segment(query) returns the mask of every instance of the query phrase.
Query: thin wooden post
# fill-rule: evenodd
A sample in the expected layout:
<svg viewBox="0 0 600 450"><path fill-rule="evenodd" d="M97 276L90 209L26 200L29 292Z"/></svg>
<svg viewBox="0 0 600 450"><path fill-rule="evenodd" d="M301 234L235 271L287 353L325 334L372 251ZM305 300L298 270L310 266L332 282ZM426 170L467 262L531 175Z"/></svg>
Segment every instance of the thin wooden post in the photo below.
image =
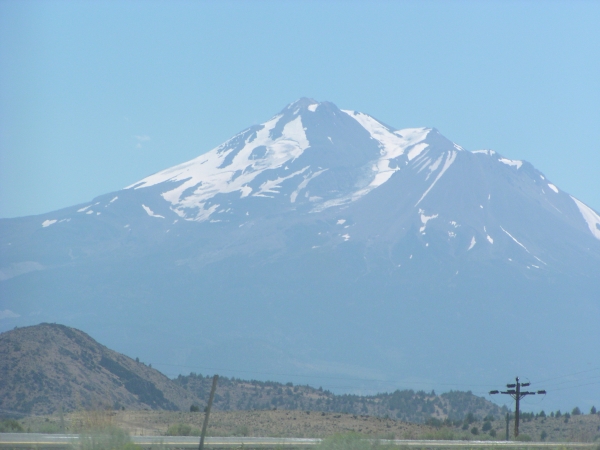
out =
<svg viewBox="0 0 600 450"><path fill-rule="evenodd" d="M199 450L204 450L204 442L208 425L210 412L213 401L218 379L218 375L214 375L213 379L212 386L208 402L206 409L204 421L199 446Z"/></svg>

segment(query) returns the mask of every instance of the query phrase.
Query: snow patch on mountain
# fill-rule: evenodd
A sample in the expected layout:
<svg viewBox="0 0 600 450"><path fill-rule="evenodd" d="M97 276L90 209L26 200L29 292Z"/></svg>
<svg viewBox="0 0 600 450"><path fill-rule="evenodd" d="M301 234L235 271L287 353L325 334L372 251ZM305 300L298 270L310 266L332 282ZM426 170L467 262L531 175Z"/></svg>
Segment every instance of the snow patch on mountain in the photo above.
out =
<svg viewBox="0 0 600 450"><path fill-rule="evenodd" d="M559 193L559 191L557 187L551 183L548 183L548 187L556 193Z"/></svg>
<svg viewBox="0 0 600 450"><path fill-rule="evenodd" d="M304 179L292 193L290 196L290 201L291 203L295 203L297 197L300 192L307 187L307 186L310 181L324 172L329 169L323 169L313 173L312 174L304 175Z"/></svg>
<svg viewBox="0 0 600 450"><path fill-rule="evenodd" d="M251 187L247 185L265 171L279 168L299 157L309 145L300 115L286 123L279 137L273 138L272 132L282 116L278 115L261 125L260 129L246 137L243 147L236 152L235 144L240 137L250 133L250 129L239 134L220 146L192 160L157 173L127 187L126 189L138 189L155 185L165 182L180 182L175 188L164 192L161 196L171 204L173 210L184 219L201 221L206 220L216 208L207 205L208 201L217 194L223 194L238 191L242 198L249 195L264 196L266 191L274 194L273 190L282 180L277 179L273 185L263 183L257 193L251 194ZM253 150L259 150L262 155L258 158Z"/></svg>
<svg viewBox="0 0 600 450"><path fill-rule="evenodd" d="M468 251L470 251L476 244L476 240L474 235L471 240L470 244L467 250Z"/></svg>
<svg viewBox="0 0 600 450"><path fill-rule="evenodd" d="M422 195L421 197L415 205L416 208L421 202L435 185L456 159L457 153L456 151L451 151L446 154L446 159L442 168L433 182Z"/></svg>
<svg viewBox="0 0 600 450"><path fill-rule="evenodd" d="M505 158L499 158L499 160L498 161L507 165L516 167L518 169L522 166L523 162L519 160L512 160Z"/></svg>
<svg viewBox="0 0 600 450"><path fill-rule="evenodd" d="M258 192L252 195L259 197L269 197L273 198L273 195L265 195L269 193L272 194L279 194L278 188L279 190L281 187L281 183L286 180L294 177L301 174L309 168L308 165L302 169L284 177L277 177L276 179L272 180L265 181L259 188Z"/></svg>
<svg viewBox="0 0 600 450"><path fill-rule="evenodd" d="M401 169L398 167L390 168L390 161L403 155L409 149L408 159L411 160L428 147L428 144L422 142L427 136L431 129L423 128L416 128L401 130L394 132L384 125L372 117L366 114L353 111L341 110L357 121L364 128L368 131L372 138L379 142L380 151L381 157L373 164L373 169L376 173L374 179L367 188L367 192L385 183L392 176L394 172Z"/></svg>
<svg viewBox="0 0 600 450"><path fill-rule="evenodd" d="M420 218L423 225L419 230L422 233L424 233L426 228L427 222L432 219L438 218L438 214L436 214L429 216L426 215L424 210L420 209L419 210Z"/></svg>
<svg viewBox="0 0 600 450"><path fill-rule="evenodd" d="M508 235L511 239L521 247L528 253L530 253L528 249L511 234L501 226L500 227L504 233Z"/></svg>
<svg viewBox="0 0 600 450"><path fill-rule="evenodd" d="M46 220L43 222L42 223L42 227L47 227L57 222L57 220L55 219L51 220Z"/></svg>
<svg viewBox="0 0 600 450"><path fill-rule="evenodd" d="M149 216L159 218L165 218L164 216L156 214L152 211L150 207L147 206L142 204L142 207L146 212Z"/></svg>
<svg viewBox="0 0 600 450"><path fill-rule="evenodd" d="M596 238L600 240L600 216L597 214L589 207L574 197L571 197L577 206L588 226L591 232Z"/></svg>

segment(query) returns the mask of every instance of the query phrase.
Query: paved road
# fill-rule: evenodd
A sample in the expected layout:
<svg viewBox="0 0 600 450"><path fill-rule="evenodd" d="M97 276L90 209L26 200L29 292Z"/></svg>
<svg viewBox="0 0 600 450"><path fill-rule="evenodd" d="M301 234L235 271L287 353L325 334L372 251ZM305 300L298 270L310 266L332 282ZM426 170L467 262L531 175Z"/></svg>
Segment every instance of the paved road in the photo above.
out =
<svg viewBox="0 0 600 450"><path fill-rule="evenodd" d="M384 442L406 447L439 449L446 448L502 448L555 449L559 448L578 449L585 449L596 448L597 444L591 443L509 442L505 441L440 441L418 440L397 440ZM243 446L247 448L272 448L276 447L299 448L313 447L320 443L321 439L285 438L251 437L207 437L205 443L207 448L239 448ZM67 447L78 442L78 435L41 434L33 433L0 433L0 448L58 449ZM180 437L162 436L133 436L131 441L143 447L162 446L173 448L198 448L200 438L184 436Z"/></svg>

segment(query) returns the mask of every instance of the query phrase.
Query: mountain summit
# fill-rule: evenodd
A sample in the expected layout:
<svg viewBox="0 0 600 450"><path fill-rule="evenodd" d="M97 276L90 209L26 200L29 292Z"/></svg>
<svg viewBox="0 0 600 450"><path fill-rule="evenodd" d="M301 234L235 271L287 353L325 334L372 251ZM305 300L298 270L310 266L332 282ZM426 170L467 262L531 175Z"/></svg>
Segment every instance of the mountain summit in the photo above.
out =
<svg viewBox="0 0 600 450"><path fill-rule="evenodd" d="M579 367L594 347L576 338L582 328L589 327L589 343L600 337L592 319L600 313L598 298L600 263L600 216L581 201L562 191L528 162L506 158L491 150L467 151L432 128L395 129L363 113L304 98L293 103L261 125L254 125L202 155L84 204L38 216L0 220L0 279L5 327L42 320L65 322L91 332L122 352L141 354L140 346L147 344L144 360L187 367L212 367L279 374L295 373L297 377L316 377L324 383L331 375L355 380L341 390L354 390L412 387L415 379L433 388L444 379L455 386L496 382L497 375L513 377L516 370L547 379L563 364Z"/></svg>

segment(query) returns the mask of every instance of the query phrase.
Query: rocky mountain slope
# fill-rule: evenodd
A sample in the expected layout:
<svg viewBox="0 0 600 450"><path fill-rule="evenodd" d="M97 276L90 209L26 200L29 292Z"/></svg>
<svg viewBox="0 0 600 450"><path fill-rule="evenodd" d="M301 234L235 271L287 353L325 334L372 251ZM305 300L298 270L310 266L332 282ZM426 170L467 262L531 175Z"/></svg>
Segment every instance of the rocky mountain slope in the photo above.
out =
<svg viewBox="0 0 600 450"><path fill-rule="evenodd" d="M80 330L56 324L41 324L37 326L19 328L0 334L0 409L6 413L15 412L34 414L45 414L54 412L61 408L65 411L95 408L159 409L174 410L189 408L190 404L199 400L154 369L105 347Z"/></svg>

